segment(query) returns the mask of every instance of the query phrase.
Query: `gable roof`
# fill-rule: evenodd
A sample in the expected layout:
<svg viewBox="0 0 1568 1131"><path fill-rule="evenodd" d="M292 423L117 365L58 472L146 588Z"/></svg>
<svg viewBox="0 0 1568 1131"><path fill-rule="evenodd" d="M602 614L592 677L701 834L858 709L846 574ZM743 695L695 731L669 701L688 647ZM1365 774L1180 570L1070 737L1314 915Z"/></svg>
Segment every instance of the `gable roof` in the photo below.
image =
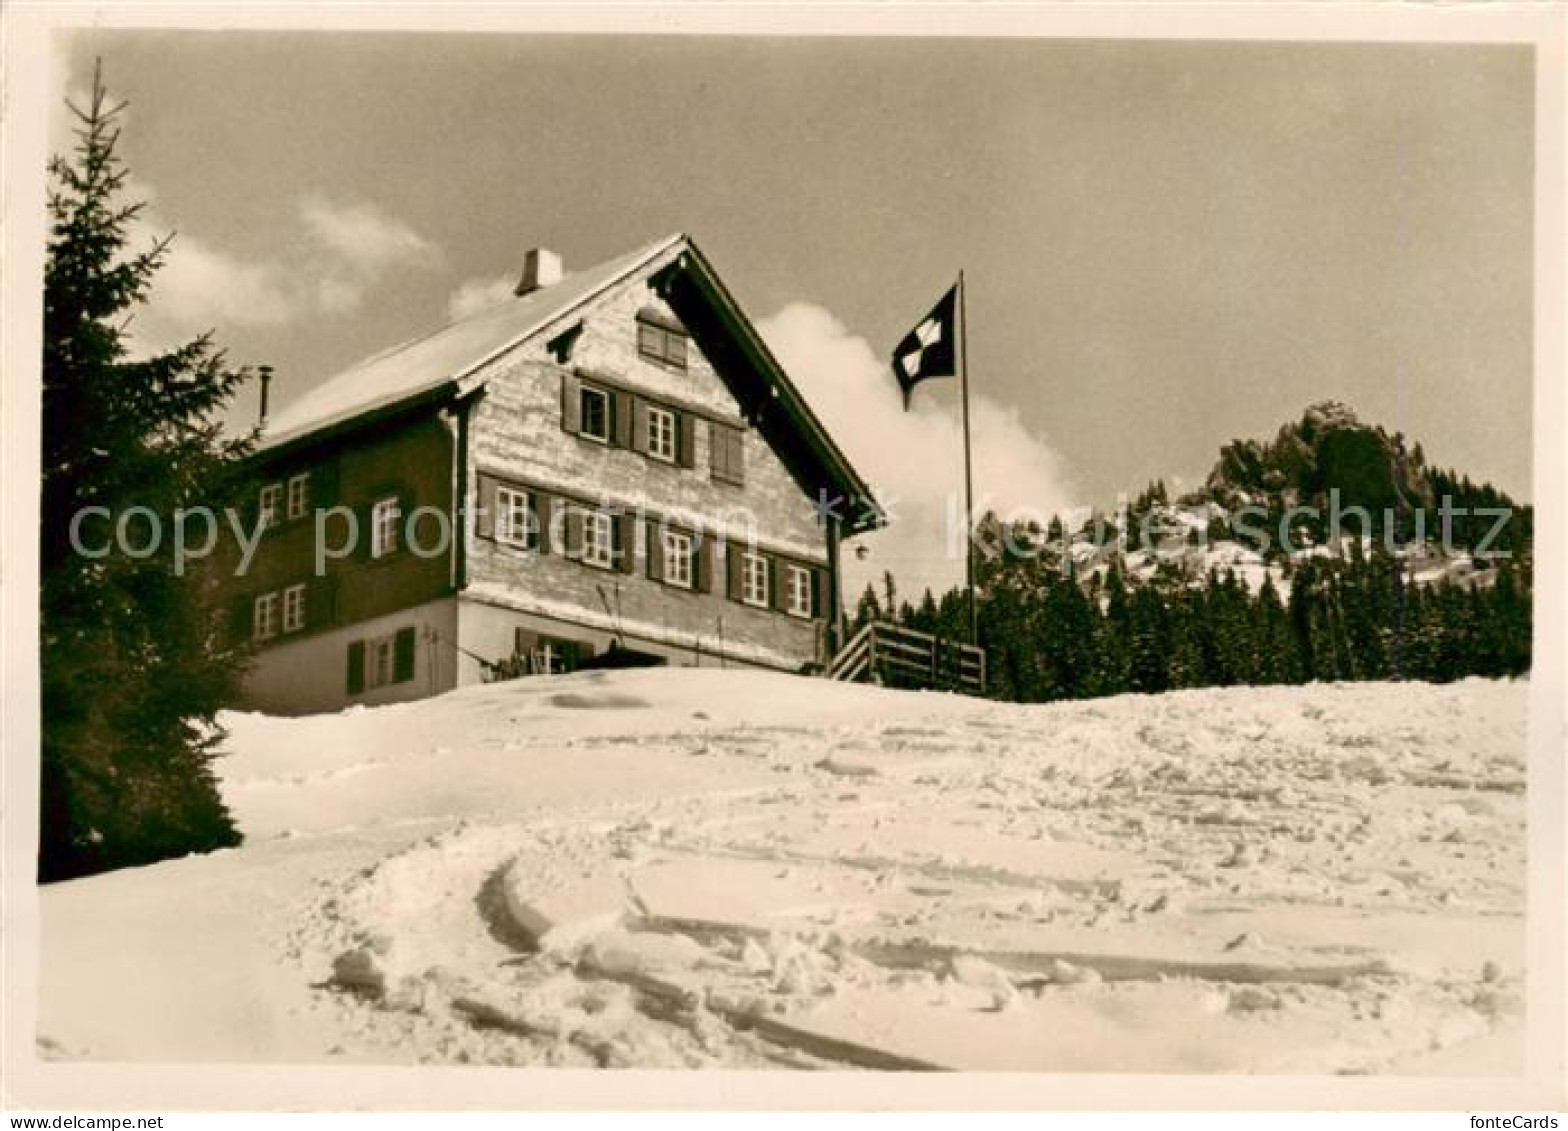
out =
<svg viewBox="0 0 1568 1131"><path fill-rule="evenodd" d="M442 399L483 384L484 365L527 342L616 284L656 266L664 258L654 276L666 278L665 295L702 345L720 344L732 369L745 369L761 379L746 410L777 449L783 443L793 461L806 464L807 478L832 487L848 502L842 512L848 534L885 525L888 518L867 485L842 453L695 244L679 232L520 297L510 298L362 361L295 400L269 419L256 446L260 457L328 433L338 433L402 408Z"/></svg>
<svg viewBox="0 0 1568 1131"><path fill-rule="evenodd" d="M565 278L553 285L499 303L375 355L334 376L269 417L258 447L262 450L279 447L305 435L462 379L490 359L521 344L554 320L642 268L683 239L678 234Z"/></svg>

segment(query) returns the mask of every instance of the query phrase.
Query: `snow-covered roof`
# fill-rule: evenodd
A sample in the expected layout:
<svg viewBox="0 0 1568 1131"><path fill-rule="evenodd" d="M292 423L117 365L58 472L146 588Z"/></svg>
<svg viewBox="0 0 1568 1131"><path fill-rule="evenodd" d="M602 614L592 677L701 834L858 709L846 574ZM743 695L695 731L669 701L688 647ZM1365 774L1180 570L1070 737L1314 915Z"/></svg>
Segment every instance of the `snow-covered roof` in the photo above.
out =
<svg viewBox="0 0 1568 1131"><path fill-rule="evenodd" d="M542 328L683 241L683 235L675 234L520 297L513 297L366 359L314 388L275 414L266 425L258 448L266 450L362 414L397 403L462 378L496 356L520 344Z"/></svg>
<svg viewBox="0 0 1568 1131"><path fill-rule="evenodd" d="M886 524L886 512L828 433L693 241L678 233L522 296L507 298L490 307L376 355L335 376L279 411L266 425L256 448L262 455L366 420L380 412L467 391L464 384L481 385L485 365L555 324L610 287L638 273L662 269L661 258L683 266L667 301L680 305L678 316L702 321L692 332L702 341L700 329L717 345L722 338L737 381L744 377L769 409L751 417L792 468L804 468L808 492L832 484L849 505L845 534L857 533Z"/></svg>

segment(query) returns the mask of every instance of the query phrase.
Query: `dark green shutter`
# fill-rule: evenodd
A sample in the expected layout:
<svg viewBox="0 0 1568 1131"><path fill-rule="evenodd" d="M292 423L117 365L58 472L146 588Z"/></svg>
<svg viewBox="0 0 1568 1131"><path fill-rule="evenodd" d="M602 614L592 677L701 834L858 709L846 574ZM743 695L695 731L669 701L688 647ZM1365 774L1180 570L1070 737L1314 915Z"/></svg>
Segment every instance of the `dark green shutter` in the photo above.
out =
<svg viewBox="0 0 1568 1131"><path fill-rule="evenodd" d="M617 391L610 394L611 410L610 435L614 445L623 448L633 448L634 411L633 406L634 398L626 392Z"/></svg>
<svg viewBox="0 0 1568 1131"><path fill-rule="evenodd" d="M621 572L629 574L635 572L635 526L634 517L629 514L618 514L613 516L613 544L612 558L617 569Z"/></svg>
<svg viewBox="0 0 1568 1131"><path fill-rule="evenodd" d="M497 482L492 476L482 475L478 477L476 509L474 528L476 535L482 538L492 538L495 527L495 512L497 505Z"/></svg>
<svg viewBox="0 0 1568 1131"><path fill-rule="evenodd" d="M744 552L738 543L728 542L726 547L727 595L732 601L743 601L743 564Z"/></svg>
<svg viewBox="0 0 1568 1131"><path fill-rule="evenodd" d="M677 415L677 438L676 451L678 464L684 468L694 467L694 419L690 413L682 412Z"/></svg>
<svg viewBox="0 0 1568 1131"><path fill-rule="evenodd" d="M629 398L631 413L631 422L627 446L636 451L646 453L649 449L649 423L648 404L640 398ZM621 401L618 393L617 401L618 411Z"/></svg>
<svg viewBox="0 0 1568 1131"><path fill-rule="evenodd" d="M399 630L396 634L394 640L394 682L402 682L414 679L416 631L412 626Z"/></svg>
<svg viewBox="0 0 1568 1131"><path fill-rule="evenodd" d="M695 589L700 592L711 592L713 581L713 569L714 539L710 536L700 536L697 540L694 575Z"/></svg>
<svg viewBox="0 0 1568 1131"><path fill-rule="evenodd" d="M347 694L352 695L360 694L364 689L365 665L365 641L353 641L347 647Z"/></svg>
<svg viewBox="0 0 1568 1131"><path fill-rule="evenodd" d="M576 376L568 372L562 374L562 426L565 431L575 434L581 432L581 405L580 384Z"/></svg>
<svg viewBox="0 0 1568 1131"><path fill-rule="evenodd" d="M645 550L647 576L654 580L663 580L663 539L659 520L651 518L647 520Z"/></svg>
<svg viewBox="0 0 1568 1131"><path fill-rule="evenodd" d="M531 492L530 497L533 511L538 524L538 551L542 554L556 552L551 529L558 506L557 502L553 497L536 492Z"/></svg>

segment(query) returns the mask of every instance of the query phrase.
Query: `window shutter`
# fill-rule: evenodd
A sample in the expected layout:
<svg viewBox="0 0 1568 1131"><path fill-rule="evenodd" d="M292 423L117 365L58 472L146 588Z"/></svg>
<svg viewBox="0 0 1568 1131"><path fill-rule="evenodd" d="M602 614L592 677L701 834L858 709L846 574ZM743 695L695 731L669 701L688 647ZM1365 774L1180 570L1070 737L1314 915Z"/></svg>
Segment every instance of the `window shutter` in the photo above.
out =
<svg viewBox="0 0 1568 1131"><path fill-rule="evenodd" d="M412 626L398 630L394 638L394 682L403 682L414 679L416 631Z"/></svg>
<svg viewBox="0 0 1568 1131"><path fill-rule="evenodd" d="M365 663L365 641L352 641L347 647L347 694L356 695L364 691Z"/></svg>
<svg viewBox="0 0 1568 1131"><path fill-rule="evenodd" d="M646 529L645 553L647 565L647 576L654 581L663 580L663 542L659 521L651 518L647 520Z"/></svg>
<svg viewBox="0 0 1568 1131"><path fill-rule="evenodd" d="M814 617L832 619L831 573L826 570L813 570L813 594L814 598L813 613Z"/></svg>
<svg viewBox="0 0 1568 1131"><path fill-rule="evenodd" d="M696 590L700 592L710 592L712 588L714 541L712 537L698 537L695 551L694 580Z"/></svg>
<svg viewBox="0 0 1568 1131"><path fill-rule="evenodd" d="M537 646L538 634L526 628L519 627L514 630L514 655L527 659Z"/></svg>
<svg viewBox="0 0 1568 1131"><path fill-rule="evenodd" d="M475 515L474 528L476 535L483 538L494 538L496 508L498 501L497 491L498 483L493 477L482 475L478 478L477 499L477 510Z"/></svg>
<svg viewBox="0 0 1568 1131"><path fill-rule="evenodd" d="M677 415L678 434L677 439L677 460L680 467L689 468L694 467L694 419L690 413L682 412Z"/></svg>
<svg viewBox="0 0 1568 1131"><path fill-rule="evenodd" d="M562 426L565 431L575 434L581 432L581 416L580 383L576 376L566 371L562 376Z"/></svg>
<svg viewBox="0 0 1568 1131"><path fill-rule="evenodd" d="M632 419L629 447L636 451L645 453L649 450L648 439L648 404L640 398L627 398L631 401Z"/></svg>
<svg viewBox="0 0 1568 1131"><path fill-rule="evenodd" d="M611 394L610 398L612 405L612 435L614 445L623 448L633 448L633 410L634 398L628 393L617 391Z"/></svg>
<svg viewBox="0 0 1568 1131"><path fill-rule="evenodd" d="M580 559L582 555L584 514L580 509L573 507L566 511L564 523L565 555L574 559Z"/></svg>
<svg viewBox="0 0 1568 1131"><path fill-rule="evenodd" d="M712 476L716 479L738 485L743 484L743 433L739 429L712 421L709 428L710 439L710 467Z"/></svg>
<svg viewBox="0 0 1568 1131"><path fill-rule="evenodd" d="M614 544L613 553L616 565L620 572L631 574L635 571L635 526L634 517L629 514L613 515Z"/></svg>
<svg viewBox="0 0 1568 1131"><path fill-rule="evenodd" d="M550 496L539 493L532 493L534 514L539 527L538 538L538 552L542 554L554 552L552 533L552 524L557 507L557 500Z"/></svg>
<svg viewBox="0 0 1568 1131"><path fill-rule="evenodd" d="M768 589L768 603L770 608L777 611L784 611L787 607L787 596L784 591L784 582L787 576L787 572L778 560L770 556L766 559L767 563Z"/></svg>
<svg viewBox="0 0 1568 1131"><path fill-rule="evenodd" d="M740 602L743 598L743 566L744 554L739 544L730 541L725 547L727 579L727 595L732 600Z"/></svg>

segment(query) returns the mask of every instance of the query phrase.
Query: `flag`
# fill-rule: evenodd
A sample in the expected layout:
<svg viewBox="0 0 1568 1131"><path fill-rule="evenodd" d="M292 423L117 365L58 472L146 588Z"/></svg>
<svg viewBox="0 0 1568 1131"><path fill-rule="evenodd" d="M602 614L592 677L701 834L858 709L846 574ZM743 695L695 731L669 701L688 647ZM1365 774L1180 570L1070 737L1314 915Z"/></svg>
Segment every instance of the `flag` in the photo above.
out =
<svg viewBox="0 0 1568 1131"><path fill-rule="evenodd" d="M950 378L958 375L957 306L958 288L956 284L939 301L925 318L898 343L892 354L892 366L904 395L906 410L915 383L930 378Z"/></svg>

